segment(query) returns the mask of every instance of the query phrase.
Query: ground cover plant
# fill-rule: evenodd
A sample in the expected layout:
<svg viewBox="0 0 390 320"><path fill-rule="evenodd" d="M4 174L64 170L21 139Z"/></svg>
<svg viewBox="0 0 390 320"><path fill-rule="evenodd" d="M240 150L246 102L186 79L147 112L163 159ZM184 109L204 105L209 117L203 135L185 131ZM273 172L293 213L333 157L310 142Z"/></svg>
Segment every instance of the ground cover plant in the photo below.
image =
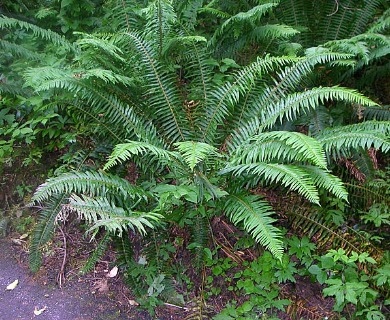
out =
<svg viewBox="0 0 390 320"><path fill-rule="evenodd" d="M1 132L5 138L0 147L0 160L5 166L22 147L25 167L39 162L43 154L54 151L60 153L62 163L33 194L30 205L40 208L30 242L30 268L36 272L42 264L42 250L60 224L80 221L90 237L97 240L97 248L83 270L89 271L107 250L115 250L124 279L137 295L138 303L152 314L164 302L181 307L187 319L325 318L385 319L389 302L388 220L389 189L388 164L390 113L387 106L389 93L378 84L389 76L389 9L380 1L337 1L314 11L321 23L313 24L308 17L314 10L314 1L233 1L160 1L108 1L98 10L99 1L82 1L80 5L90 9L78 13L69 11L72 1L43 3L24 15L16 16L10 5L5 7L9 13L0 17L1 45L7 58L2 64L2 107L0 114ZM305 306L292 285L304 279L314 282L332 307L322 311ZM354 21L353 5L364 13L359 21ZM320 32L336 27L341 31L337 34ZM72 24L66 19L71 13L79 23ZM299 15L292 15L293 8L301 10Z"/></svg>

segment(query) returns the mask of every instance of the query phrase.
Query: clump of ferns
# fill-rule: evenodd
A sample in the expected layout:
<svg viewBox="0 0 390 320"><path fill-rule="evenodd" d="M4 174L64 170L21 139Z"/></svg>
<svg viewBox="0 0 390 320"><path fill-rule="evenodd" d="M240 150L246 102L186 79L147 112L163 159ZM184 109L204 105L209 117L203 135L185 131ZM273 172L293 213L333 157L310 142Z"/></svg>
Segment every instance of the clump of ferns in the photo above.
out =
<svg viewBox="0 0 390 320"><path fill-rule="evenodd" d="M138 87L131 78L121 74L121 69L107 70L102 67L92 69L86 68L86 76L75 77L72 68L65 72L54 68L30 69L26 77L37 92L62 91L84 113L102 126L92 126L92 132L101 131L111 137L114 149L105 167L105 171L70 172L48 180L34 195L33 201L41 203L54 200L42 213L32 252L39 248L53 228L53 221L64 205L70 207L92 224L92 231L101 228L121 235L129 228L144 234L166 219L166 208L161 205L167 193L171 198L178 191L180 200L186 205L207 206L208 201L213 202L217 214L224 214L235 224L242 227L277 257L281 257L283 250L279 230L273 226L273 208L263 199L247 191L259 184L279 184L301 195L313 203L320 203L318 191L323 188L342 200L347 198L346 192L340 180L329 172L326 156L341 149L371 147L388 149L388 141L379 132L386 131L382 122L366 122L355 127L328 128L311 137L301 133L281 130L284 124L316 109L318 105L337 100L371 106L375 103L353 90L336 86L302 88L317 65L345 59L349 56L320 49L309 52L303 57L259 57L253 62L232 73L230 79L222 85L212 82L212 69L205 61L209 57L203 38L179 35L172 39L172 32L176 30L168 25L175 22L173 7L163 1L157 1L149 8L153 21L141 32L133 31L119 35L126 40L126 46L120 49L121 42L110 43L110 37L87 36L81 41L99 49L122 62L127 54L136 63L135 74L143 79ZM191 50L184 51L185 61L192 59L192 63L181 66L188 73L191 85L185 85L189 93L184 97L178 86L177 71L166 67L160 54L173 40L191 44ZM134 185L110 172L117 165L125 165L129 162L136 162L150 179L163 181L166 192L158 191L149 179L141 180ZM184 108L186 96L193 98L195 105L191 108ZM122 94L125 89L136 93L134 97ZM159 17L164 20L164 29L159 29Z"/></svg>

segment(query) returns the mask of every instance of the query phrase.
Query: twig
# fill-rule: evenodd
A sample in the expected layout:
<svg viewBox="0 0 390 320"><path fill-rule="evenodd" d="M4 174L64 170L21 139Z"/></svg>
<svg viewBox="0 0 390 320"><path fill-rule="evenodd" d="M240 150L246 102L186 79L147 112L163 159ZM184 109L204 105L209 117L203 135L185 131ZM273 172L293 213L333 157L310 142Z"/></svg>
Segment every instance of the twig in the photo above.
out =
<svg viewBox="0 0 390 320"><path fill-rule="evenodd" d="M63 237L63 247L64 252L63 259L61 267L59 274L58 272L57 281L58 283L60 288L62 287L62 283L64 279L65 281L65 267L67 255L67 246L66 237L62 228L61 228L59 224L58 227Z"/></svg>
<svg viewBox="0 0 390 320"><path fill-rule="evenodd" d="M339 8L339 4L338 0L335 0L336 6L336 8L334 12L330 14L326 15L328 16L331 16L337 13Z"/></svg>
<svg viewBox="0 0 390 320"><path fill-rule="evenodd" d="M169 303L165 302L164 305L177 308L182 309L186 311L188 311L188 308L184 307Z"/></svg>

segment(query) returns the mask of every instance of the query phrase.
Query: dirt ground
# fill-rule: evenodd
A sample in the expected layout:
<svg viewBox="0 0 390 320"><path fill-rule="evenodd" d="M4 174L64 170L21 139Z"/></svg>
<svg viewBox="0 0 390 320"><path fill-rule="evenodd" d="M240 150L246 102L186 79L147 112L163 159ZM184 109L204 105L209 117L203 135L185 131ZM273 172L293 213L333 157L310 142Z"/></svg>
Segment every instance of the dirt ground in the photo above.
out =
<svg viewBox="0 0 390 320"><path fill-rule="evenodd" d="M0 239L0 320L27 320L31 319L54 320L84 320L135 319L146 320L151 318L148 315L137 312L132 312L125 306L120 304L116 301L111 299L106 295L95 293L89 282L81 278L72 280L60 289L57 285L49 282L43 283L32 274L27 267L19 262L21 253L19 248L14 245L9 239ZM6 287L16 280L19 282L15 289L6 291ZM34 310L38 311L45 309L38 315L34 314Z"/></svg>

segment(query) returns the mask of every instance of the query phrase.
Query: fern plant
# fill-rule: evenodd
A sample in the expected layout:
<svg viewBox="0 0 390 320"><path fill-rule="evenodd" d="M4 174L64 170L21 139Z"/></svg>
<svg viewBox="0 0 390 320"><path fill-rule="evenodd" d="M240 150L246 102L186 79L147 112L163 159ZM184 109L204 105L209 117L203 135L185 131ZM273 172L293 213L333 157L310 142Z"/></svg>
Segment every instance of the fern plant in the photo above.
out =
<svg viewBox="0 0 390 320"><path fill-rule="evenodd" d="M351 135L344 137L334 129L311 135L288 129L292 122L338 101L347 105L378 106L373 101L354 90L338 86L309 86L310 80L318 65L343 62L352 56L347 53L338 53L322 48L308 51L303 57L263 55L229 73L222 83L215 81L208 39L184 30L171 1L156 0L141 10L124 16L138 19L135 24L131 19L115 26L115 33L78 34L78 39L71 46L75 58L59 67L50 65L28 68L24 74L25 82L35 93L49 97L47 104L55 103L71 112L84 137L93 136L88 147L92 149L99 144L106 146L110 154L102 170L76 168L51 178L37 189L32 199L33 203L42 207L38 224L31 242L30 266L37 271L41 261L39 250L52 234L59 216L67 213L87 221L93 236L99 231L123 238L123 252L130 256L128 234L157 232L171 223L193 231L192 247L201 261L209 242L209 218L225 215L235 224L247 232L278 259L282 257L283 249L281 231L274 225L278 217L267 199L252 191L256 187L276 186L283 192L296 192L310 203L321 204L320 190L346 202L347 193L341 180L330 172L328 160L336 152L348 152L349 148L381 148L385 153L388 149L387 124L379 121L348 127ZM137 179L129 179L127 172L129 163L137 167ZM247 13L237 17L246 18L261 12L248 8ZM220 28L230 28L238 21L236 17ZM13 22L15 26L33 30L30 26Z"/></svg>
<svg viewBox="0 0 390 320"><path fill-rule="evenodd" d="M162 179L167 188L163 193L161 185L143 187L133 186L124 180L104 172L67 173L51 179L39 188L32 201L41 202L54 195L70 194L60 208L76 212L97 228L102 227L111 232L120 232L129 227L142 232L165 219L168 212L163 200L172 196L183 202L183 206L197 210L201 207L207 212L211 201L216 205L213 214L227 214L233 222L241 225L276 256L281 257L282 248L278 231L273 225L272 209L265 200L247 190L253 185L277 183L299 193L313 203L319 203L318 188L324 188L339 198L346 199L346 193L340 180L329 173L320 140L296 132L274 131L280 122L293 119L315 108L318 104L335 99L369 106L376 104L353 90L339 87L320 87L298 91L316 64L347 57L342 54L322 52L300 58L290 57L268 57L260 58L232 74L232 80L219 87L212 82L212 69L205 63L207 48L199 39L172 33L179 28L168 1L156 1L151 4L146 12L150 19L143 33L135 31L106 35L83 35L76 43L81 52L77 60L83 63L83 68L72 66L64 71L53 68L43 67L27 70L25 77L37 92L64 92L65 104L71 105L99 125L99 133L110 139L115 148L105 167L106 171L129 160L134 161L149 178ZM165 58L161 54L174 41L187 41L192 51L184 55L181 76L174 70L164 68ZM91 59L91 53L97 50L113 59L109 69L102 60ZM363 145L370 146L376 141L372 132ZM125 76L123 70L131 70L132 77ZM132 55L136 57L137 65L128 60ZM159 32L168 32L158 37L150 36ZM378 141L380 146L386 146L386 141ZM68 92L76 97L70 101ZM115 144L125 139L129 142ZM164 26L161 31L155 26ZM125 91L135 93L128 95Z"/></svg>

